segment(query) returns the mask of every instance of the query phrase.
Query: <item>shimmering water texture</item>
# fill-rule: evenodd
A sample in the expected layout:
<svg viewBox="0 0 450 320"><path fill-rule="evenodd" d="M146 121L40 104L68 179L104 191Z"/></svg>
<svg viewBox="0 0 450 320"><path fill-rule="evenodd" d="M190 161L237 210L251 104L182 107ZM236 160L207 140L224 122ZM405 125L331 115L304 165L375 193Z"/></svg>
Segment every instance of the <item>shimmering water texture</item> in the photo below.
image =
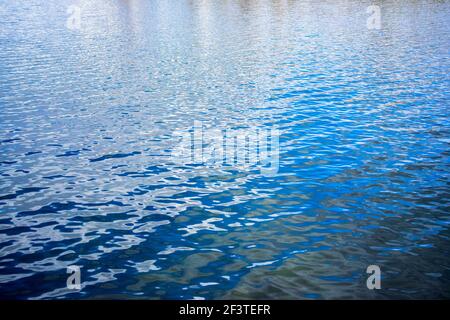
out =
<svg viewBox="0 0 450 320"><path fill-rule="evenodd" d="M54 1L1 1L0 9L0 297L4 299L89 298L212 299L335 299L450 298L450 216L449 27L450 1L375 1L381 10L381 29L367 29L369 1L237 1L164 0ZM196 120L209 129L279 128L279 171L265 176L256 167L242 168L231 165L213 167L203 163L174 163L169 156L178 142L173 135L175 131L188 132ZM377 264L382 271L381 290L366 289L366 267ZM81 266L82 291L66 289L67 266ZM82 19L79 30L66 27L69 5L80 6Z"/></svg>

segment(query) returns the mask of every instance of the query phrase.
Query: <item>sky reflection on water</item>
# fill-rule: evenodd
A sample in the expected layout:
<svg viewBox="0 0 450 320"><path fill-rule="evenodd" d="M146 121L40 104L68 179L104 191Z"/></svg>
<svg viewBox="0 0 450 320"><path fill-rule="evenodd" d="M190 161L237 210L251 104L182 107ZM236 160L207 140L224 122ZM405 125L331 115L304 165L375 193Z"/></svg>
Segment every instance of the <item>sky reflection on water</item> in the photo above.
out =
<svg viewBox="0 0 450 320"><path fill-rule="evenodd" d="M376 1L382 11L382 29L369 31L366 26L368 1L139 1L50 1L2 2L0 13L0 298L123 298L182 299L255 298L260 299L347 298L450 298L449 225L449 26L450 5L448 1ZM174 131L190 129L196 119L209 128L278 127L280 131L280 169L275 176L264 176L258 169L214 168L204 165L177 165L170 161L170 152L175 146ZM83 291L71 292L66 289L66 266L82 265ZM382 290L372 292L366 288L366 267L373 264L382 267ZM81 30L67 30L67 6L75 4L83 8Z"/></svg>

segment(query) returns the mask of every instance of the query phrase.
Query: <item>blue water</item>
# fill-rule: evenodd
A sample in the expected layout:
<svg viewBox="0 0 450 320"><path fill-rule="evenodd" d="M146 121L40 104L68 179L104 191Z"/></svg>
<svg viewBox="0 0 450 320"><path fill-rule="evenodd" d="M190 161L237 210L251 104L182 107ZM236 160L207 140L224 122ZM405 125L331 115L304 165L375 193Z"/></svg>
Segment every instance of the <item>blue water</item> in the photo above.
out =
<svg viewBox="0 0 450 320"><path fill-rule="evenodd" d="M0 299L92 298L207 299L325 299L450 298L450 120L449 1L375 1L381 9L381 29L367 29L369 1L237 1L164 0L54 1L0 1ZM174 165L169 156L176 143L172 134L178 130L189 130L196 120L211 128L276 127L280 130L280 157L278 174L264 176L257 168L211 167L205 164ZM82 291L66 289L67 266L81 265ZM366 267L377 264L382 271L381 290L366 289ZM82 8L81 29L67 28L68 6L75 4Z"/></svg>

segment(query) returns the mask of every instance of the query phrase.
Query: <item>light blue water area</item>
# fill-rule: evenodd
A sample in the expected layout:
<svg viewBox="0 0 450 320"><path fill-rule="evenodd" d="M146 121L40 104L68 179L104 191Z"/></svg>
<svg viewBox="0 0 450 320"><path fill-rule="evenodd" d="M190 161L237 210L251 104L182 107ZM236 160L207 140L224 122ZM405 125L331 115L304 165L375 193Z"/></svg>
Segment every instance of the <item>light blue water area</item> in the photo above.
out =
<svg viewBox="0 0 450 320"><path fill-rule="evenodd" d="M450 213L449 29L450 1L243 1L158 0L58 1L0 1L0 297L9 299L48 298L255 299L450 298ZM197 120L207 128L279 128L279 171L274 175L265 175L257 168L174 163L169 156L177 143L173 132L188 132ZM378 264L382 273L382 290L366 289L366 267ZM67 266L81 265L81 292L66 289ZM380 7L381 29L368 29L369 5ZM74 10L80 8L81 22L77 30L68 19Z"/></svg>

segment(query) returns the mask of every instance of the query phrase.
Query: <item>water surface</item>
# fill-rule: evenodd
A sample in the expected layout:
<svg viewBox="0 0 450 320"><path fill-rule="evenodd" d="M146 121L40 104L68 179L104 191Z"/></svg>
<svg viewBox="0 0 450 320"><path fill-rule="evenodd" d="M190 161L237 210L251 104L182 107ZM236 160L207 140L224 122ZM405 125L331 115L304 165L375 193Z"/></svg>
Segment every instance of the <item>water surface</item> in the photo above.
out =
<svg viewBox="0 0 450 320"><path fill-rule="evenodd" d="M0 295L2 299L83 298L216 299L446 298L450 298L450 214L449 27L450 5L448 1L375 1L381 8L381 29L369 30L366 25L368 1L224 1L174 0L46 1L1 1L0 22ZM214 168L204 165L177 165L169 160L176 130L189 130L196 119L209 128L276 127L280 130L280 167L276 176L263 175L258 169ZM382 272L382 290L367 290L365 272L368 265L380 265ZM83 288L80 292L66 290L67 267L81 265ZM82 9L81 30L70 30L66 25L68 6L76 4Z"/></svg>

